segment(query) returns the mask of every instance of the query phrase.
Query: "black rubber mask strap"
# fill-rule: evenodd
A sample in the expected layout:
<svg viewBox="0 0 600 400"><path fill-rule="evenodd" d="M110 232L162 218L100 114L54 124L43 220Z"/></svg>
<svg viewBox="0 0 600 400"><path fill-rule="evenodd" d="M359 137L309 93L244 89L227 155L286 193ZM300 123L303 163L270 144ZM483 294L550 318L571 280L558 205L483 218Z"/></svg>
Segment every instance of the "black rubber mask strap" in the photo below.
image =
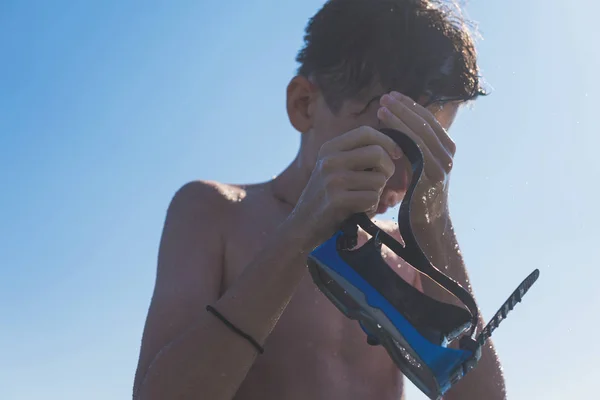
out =
<svg viewBox="0 0 600 400"><path fill-rule="evenodd" d="M465 289L457 282L434 267L418 247L411 245L402 246L397 240L382 230L367 217L366 214L359 214L354 216L353 221L357 223L361 228L385 245L396 254L416 269L429 277L461 301L465 305L472 315L472 325L469 333L472 334L477 326L478 314L478 309L474 299L469 292ZM402 234L405 242L410 241ZM417 241L413 238L415 245Z"/></svg>
<svg viewBox="0 0 600 400"><path fill-rule="evenodd" d="M472 295L457 282L433 266L419 245L414 235L410 218L410 213L413 194L423 172L424 162L423 155L417 144L407 135L399 131L391 129L382 129L381 132L389 136L400 146L412 165L412 179L400 208L398 218L399 229L406 246L404 246L382 230L369 219L366 214L359 214L354 216L353 221L362 227L366 232L375 237L412 266L442 286L461 301L469 310L473 316L470 334L476 330L479 315L478 308Z"/></svg>

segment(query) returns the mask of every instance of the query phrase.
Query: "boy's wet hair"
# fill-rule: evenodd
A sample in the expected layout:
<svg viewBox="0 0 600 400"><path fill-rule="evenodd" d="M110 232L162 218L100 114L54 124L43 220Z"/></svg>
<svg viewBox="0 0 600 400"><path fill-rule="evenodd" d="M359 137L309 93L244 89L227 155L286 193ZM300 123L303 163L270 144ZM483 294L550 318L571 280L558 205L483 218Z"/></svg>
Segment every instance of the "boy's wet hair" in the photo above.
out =
<svg viewBox="0 0 600 400"><path fill-rule="evenodd" d="M422 96L427 96L430 103L452 100L469 101L484 93L481 87L474 42L466 23L458 11L458 6L453 6L434 0L329 0L309 21L306 27L303 47L295 59L300 63L298 74L313 80L322 91L328 104L334 112L338 112L344 100L360 97L375 84L379 84L386 90L396 90L409 96L416 100Z"/></svg>

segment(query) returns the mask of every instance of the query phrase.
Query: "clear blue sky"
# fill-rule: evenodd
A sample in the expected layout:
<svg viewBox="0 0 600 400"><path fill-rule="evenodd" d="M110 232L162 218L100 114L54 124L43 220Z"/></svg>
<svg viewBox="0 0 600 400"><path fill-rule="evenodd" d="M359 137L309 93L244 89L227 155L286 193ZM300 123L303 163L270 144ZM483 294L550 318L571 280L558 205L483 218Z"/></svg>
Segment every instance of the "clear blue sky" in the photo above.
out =
<svg viewBox="0 0 600 400"><path fill-rule="evenodd" d="M154 282L157 249L166 207L176 188L192 179L211 179L234 183L264 181L282 170L297 152L298 135L289 125L284 108L285 88L295 69L294 55L300 46L305 22L322 5L322 0L288 2L264 0L218 2L180 1L2 1L0 5L0 347L0 400L100 400L129 398L144 319ZM478 42L483 72L495 93L461 114L451 133L459 145L451 190L451 211L483 314L489 318L524 276L535 268L541 268L541 279L494 336L505 369L510 399L580 399L593 397L598 380L600 291L598 287L598 224L598 104L600 56L598 50L598 1L478 0L468 5L469 16L478 21L485 40ZM411 386L408 399L424 399Z"/></svg>

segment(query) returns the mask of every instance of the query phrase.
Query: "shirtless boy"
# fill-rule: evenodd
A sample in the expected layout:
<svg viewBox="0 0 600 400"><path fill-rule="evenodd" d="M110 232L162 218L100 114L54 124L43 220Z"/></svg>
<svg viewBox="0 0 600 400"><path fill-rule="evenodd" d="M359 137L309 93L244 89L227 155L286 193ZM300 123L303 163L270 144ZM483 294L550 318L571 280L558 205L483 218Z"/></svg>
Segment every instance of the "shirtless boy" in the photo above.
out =
<svg viewBox="0 0 600 400"><path fill-rule="evenodd" d="M206 181L189 182L176 193L168 209L159 252L156 283L145 326L134 387L135 400L177 400L181 399L234 400L395 400L403 397L403 377L383 348L370 346L358 324L344 317L315 287L306 268L306 257L312 249L330 237L342 221L353 213L367 212L373 217L401 201L409 180L408 163L395 143L377 130L385 126L407 133L420 145L425 157L425 175L415 199L412 218L416 236L433 263L468 288L468 277L455 238L447 206L448 179L456 147L447 133L460 106L480 94L473 40L452 15L431 6L430 0L329 0L307 25L304 48L298 53L299 71L287 86L287 111L291 125L301 134L301 146L295 159L277 178L260 184L237 185ZM505 398L504 380L493 347L485 347L479 366L447 393L447 400L496 400ZM403 278L427 293L434 288L392 254L386 257ZM264 354L205 308L210 305L264 348ZM418 103L400 93L413 93ZM387 231L398 231L388 222Z"/></svg>

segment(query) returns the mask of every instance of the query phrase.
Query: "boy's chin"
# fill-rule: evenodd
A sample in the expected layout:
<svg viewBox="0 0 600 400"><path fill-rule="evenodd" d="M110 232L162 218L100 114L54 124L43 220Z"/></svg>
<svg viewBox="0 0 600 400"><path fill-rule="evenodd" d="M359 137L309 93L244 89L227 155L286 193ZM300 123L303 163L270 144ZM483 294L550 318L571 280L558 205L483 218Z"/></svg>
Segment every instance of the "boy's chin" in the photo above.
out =
<svg viewBox="0 0 600 400"><path fill-rule="evenodd" d="M389 211L390 208L393 208L388 205L384 203L380 203L375 210L370 211L366 212L367 216L371 219L375 218L374 217L382 215Z"/></svg>
<svg viewBox="0 0 600 400"><path fill-rule="evenodd" d="M386 213L389 208L389 206L385 204L380 203L375 211L376 215L380 215Z"/></svg>

